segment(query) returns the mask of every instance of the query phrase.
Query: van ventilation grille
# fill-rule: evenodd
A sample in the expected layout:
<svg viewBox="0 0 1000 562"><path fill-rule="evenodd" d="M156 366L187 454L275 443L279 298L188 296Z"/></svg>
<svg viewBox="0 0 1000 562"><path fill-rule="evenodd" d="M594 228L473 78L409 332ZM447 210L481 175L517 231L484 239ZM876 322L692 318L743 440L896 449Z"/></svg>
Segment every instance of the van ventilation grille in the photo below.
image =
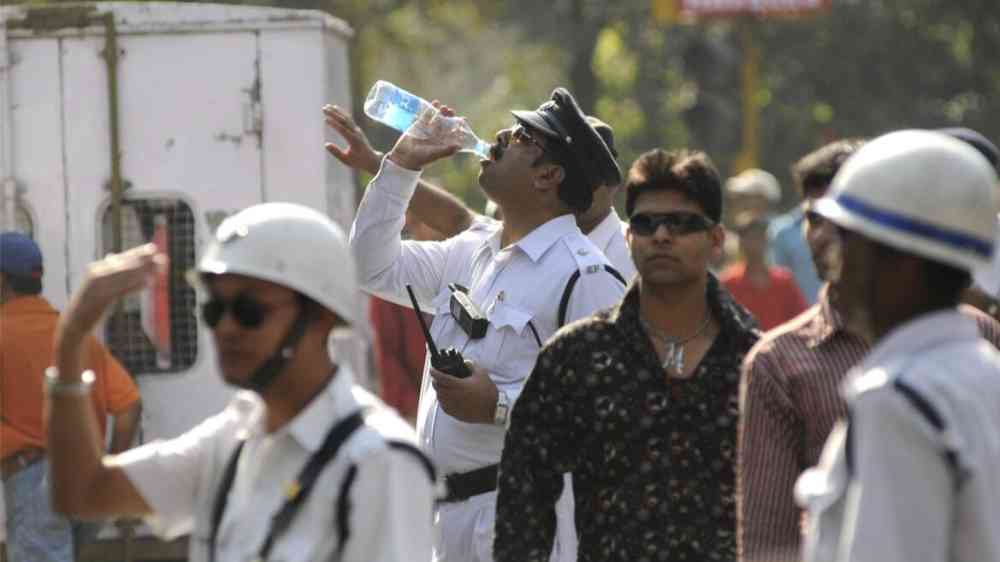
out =
<svg viewBox="0 0 1000 562"><path fill-rule="evenodd" d="M168 373L186 371L195 363L198 352L198 322L196 316L196 293L185 280L185 273L195 266L196 242L195 218L190 206L180 199L166 198L131 198L123 201L121 209L122 248L126 249L151 242L166 248L171 263L166 275L158 279L155 287L130 296L109 316L105 329L106 342L113 353L132 374ZM103 216L103 254L112 251L112 210L109 205Z"/></svg>

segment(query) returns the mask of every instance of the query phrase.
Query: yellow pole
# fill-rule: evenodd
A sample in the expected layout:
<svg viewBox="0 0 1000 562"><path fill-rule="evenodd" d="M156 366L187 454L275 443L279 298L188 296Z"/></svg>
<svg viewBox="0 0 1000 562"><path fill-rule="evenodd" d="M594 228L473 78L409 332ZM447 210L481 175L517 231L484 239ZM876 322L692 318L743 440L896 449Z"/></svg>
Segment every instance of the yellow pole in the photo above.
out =
<svg viewBox="0 0 1000 562"><path fill-rule="evenodd" d="M734 163L735 173L751 168L758 167L759 155L759 124L760 110L757 97L759 78L759 66L760 52L755 43L753 35L752 18L740 24L740 32L743 51L743 61L741 70L743 118L742 131L742 147L739 155Z"/></svg>
<svg viewBox="0 0 1000 562"><path fill-rule="evenodd" d="M653 20L660 24L667 25L677 22L679 9L678 4L678 0L653 0L651 5Z"/></svg>

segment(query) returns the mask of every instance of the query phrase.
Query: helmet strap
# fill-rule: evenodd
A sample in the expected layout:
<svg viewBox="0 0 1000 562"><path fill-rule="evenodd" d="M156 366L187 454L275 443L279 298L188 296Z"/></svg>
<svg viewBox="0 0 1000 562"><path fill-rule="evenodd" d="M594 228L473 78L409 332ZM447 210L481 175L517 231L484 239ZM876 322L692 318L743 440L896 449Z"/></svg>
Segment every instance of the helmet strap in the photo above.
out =
<svg viewBox="0 0 1000 562"><path fill-rule="evenodd" d="M284 338L273 354L259 367L250 375L247 385L248 388L259 393L267 389L282 371L288 362L294 355L296 347L303 336L312 316L311 311L306 303L300 301L300 310L294 322L289 328Z"/></svg>

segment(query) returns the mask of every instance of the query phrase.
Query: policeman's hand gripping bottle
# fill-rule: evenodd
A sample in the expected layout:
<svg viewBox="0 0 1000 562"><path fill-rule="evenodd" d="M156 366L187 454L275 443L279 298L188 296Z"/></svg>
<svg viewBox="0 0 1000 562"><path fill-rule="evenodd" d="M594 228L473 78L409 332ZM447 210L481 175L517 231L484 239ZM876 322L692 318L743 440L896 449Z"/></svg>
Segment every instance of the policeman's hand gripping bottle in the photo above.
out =
<svg viewBox="0 0 1000 562"><path fill-rule="evenodd" d="M380 80L376 82L370 91L364 104L364 111L369 117L401 132L420 138L441 138L442 142L454 142L462 147L461 151L474 153L483 158L488 158L490 145L476 136L464 118L438 115L438 111L427 101L388 82Z"/></svg>

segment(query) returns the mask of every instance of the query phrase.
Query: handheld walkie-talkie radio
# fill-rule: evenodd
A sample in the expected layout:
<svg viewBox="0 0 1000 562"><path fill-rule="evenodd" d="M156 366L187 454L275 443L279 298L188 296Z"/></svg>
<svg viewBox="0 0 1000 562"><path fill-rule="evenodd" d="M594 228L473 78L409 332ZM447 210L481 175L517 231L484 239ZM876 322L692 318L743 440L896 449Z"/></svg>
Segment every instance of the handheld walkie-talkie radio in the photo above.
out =
<svg viewBox="0 0 1000 562"><path fill-rule="evenodd" d="M416 298L410 285L406 286L415 312L424 334L431 357L431 365L437 370L459 378L464 378L469 377L472 373L470 369L465 363L464 359L459 351L453 348L448 348L439 352L431 336Z"/></svg>

